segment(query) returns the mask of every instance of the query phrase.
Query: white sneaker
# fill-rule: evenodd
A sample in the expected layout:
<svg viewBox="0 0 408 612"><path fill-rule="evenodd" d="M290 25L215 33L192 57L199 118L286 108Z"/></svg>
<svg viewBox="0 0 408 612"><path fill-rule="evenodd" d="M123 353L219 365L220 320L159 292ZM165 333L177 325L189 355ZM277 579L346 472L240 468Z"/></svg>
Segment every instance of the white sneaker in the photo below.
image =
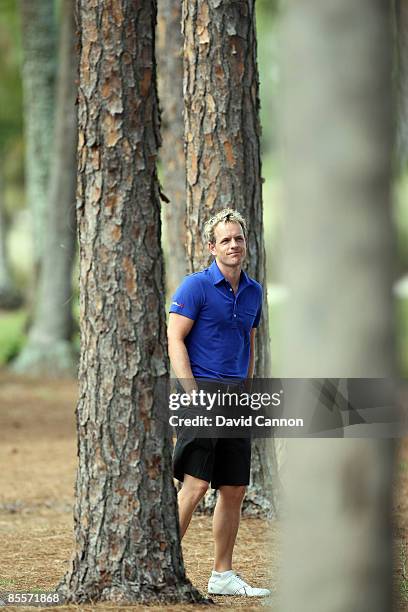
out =
<svg viewBox="0 0 408 612"><path fill-rule="evenodd" d="M268 589L251 587L237 574L233 570L221 573L213 572L208 583L208 593L214 595L224 595L256 597L265 597L271 595L271 591Z"/></svg>

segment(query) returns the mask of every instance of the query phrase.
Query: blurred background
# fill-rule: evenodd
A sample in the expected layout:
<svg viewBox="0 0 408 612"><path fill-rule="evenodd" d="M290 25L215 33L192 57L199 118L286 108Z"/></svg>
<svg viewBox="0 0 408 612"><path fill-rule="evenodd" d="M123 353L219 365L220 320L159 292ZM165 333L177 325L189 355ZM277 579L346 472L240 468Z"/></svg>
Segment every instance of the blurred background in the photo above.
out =
<svg viewBox="0 0 408 612"><path fill-rule="evenodd" d="M36 237L38 222L34 198L48 198L47 180L49 176L52 146L52 125L56 112L57 98L50 91L55 88L58 71L58 34L61 30L61 0L45 0L42 24L30 31L34 15L30 15L29 3L12 0L0 0L0 276L0 367L15 364L12 368L29 373L41 373L40 365L36 366L34 357L21 359L21 352L27 349L28 331L32 323L32 313L38 279ZM274 360L278 357L276 332L277 320L284 297L284 290L277 284L276 255L279 248L279 222L281 214L281 182L277 157L278 89L279 82L277 21L278 17L277 2L269 0L257 0L258 55L260 80L262 138L262 157L264 184L265 242L267 254L268 292L271 314L271 332L274 339ZM74 319L72 341L76 354L79 349L78 322L78 263L76 259L73 267L70 303ZM38 93L48 87L48 108L33 109L29 102L30 88ZM163 245L167 267L169 258L165 215L163 215ZM44 67L48 72L34 84L27 83L38 70L44 72ZM37 180L39 193L33 195L29 185L32 180ZM37 127L37 145L30 144L31 133ZM44 219L38 232L47 232L47 223ZM38 113L37 125L31 127L33 113ZM31 169L33 162L44 167ZM44 38L44 27L48 24L49 31ZM42 142L38 143L38 132L42 133ZM53 65L49 65L50 58L54 60ZM41 36L41 43L34 41Z"/></svg>
<svg viewBox="0 0 408 612"><path fill-rule="evenodd" d="M65 154L64 141L56 148L53 136L60 97L57 92L64 62L63 35L62 20L69 20L65 14L62 0L42 0L42 23L34 23L33 4L24 0L1 0L0 5L0 367L8 366L21 373L36 374L45 370L52 375L56 363L55 373L74 372L79 348L78 319L78 262L76 256L70 264L69 237L51 236L59 224L51 223L41 205L50 195L51 174L56 174L57 156ZM280 227L282 216L282 182L278 152L279 96L279 9L277 0L256 0L261 109L264 221L273 369L279 371L280 357L279 323L285 302L285 289L279 282L276 263L280 249ZM398 240L394 291L397 322L398 357L402 374L408 376L408 173L399 170L395 173L394 216ZM53 339L54 347L41 342L41 324L36 323L35 305L38 300L38 286L41 281L39 243L49 250L55 248L54 262L63 250L68 251L68 262L63 269L72 270L72 283L61 289L61 296L44 308L37 318L51 320L52 312L60 303L70 310L64 323L54 323L60 329ZM167 267L169 267L169 243L166 219L163 213L163 245ZM75 241L75 220L68 222L68 231ZM69 345L57 339L58 334L70 336ZM61 159L62 167L72 174L72 165ZM29 92L37 92L37 107L32 102ZM166 194L166 183L162 177L163 189ZM49 288L47 293L55 293L55 289ZM44 350L49 359L42 358ZM158 68L160 81L160 61Z"/></svg>
<svg viewBox="0 0 408 612"><path fill-rule="evenodd" d="M5 538L3 543L1 588L51 587L59 578L71 551L71 526L72 486L76 465L74 409L77 394L76 373L79 351L78 255L76 251L75 194L76 165L75 78L76 70L74 0L0 0L0 438L0 463L5 466L0 501ZM287 295L278 273L283 219L283 171L278 147L281 110L280 35L280 7L285 0L256 0L258 56L261 104L263 200L272 373L279 378L282 365L280 331ZM165 78L175 82L181 58L177 50L171 53L162 20L167 0L159 0L158 41L158 72L162 114L163 142L173 133L176 139L168 161L164 146L158 168L164 194L179 190L179 197L162 206L163 247L167 273L167 301L179 280L186 257L179 255L180 268L174 258L174 223L169 222L169 211L182 210L185 204L184 183L170 187L170 177L177 172L171 165L179 149L183 150L182 133L166 94ZM393 214L396 231L394 296L398 361L401 376L408 377L408 172L408 105L400 107L393 191ZM405 607L408 599L408 445L406 441L397 466L398 490L394 506L397 538L395 580ZM264 525L249 524L240 555L255 570L264 539ZM395 58L406 86L408 71L408 27L401 27L398 41L394 24ZM204 553L197 557L198 543L187 539L187 566L210 556ZM210 525L197 518L198 533ZM401 9L400 15L408 22L408 9ZM15 374L39 377L36 381ZM177 81L181 101L182 92L181 81ZM273 570L279 565L275 554ZM408 90L400 99L408 100ZM64 381L49 381L50 376ZM170 39L177 37L173 28Z"/></svg>

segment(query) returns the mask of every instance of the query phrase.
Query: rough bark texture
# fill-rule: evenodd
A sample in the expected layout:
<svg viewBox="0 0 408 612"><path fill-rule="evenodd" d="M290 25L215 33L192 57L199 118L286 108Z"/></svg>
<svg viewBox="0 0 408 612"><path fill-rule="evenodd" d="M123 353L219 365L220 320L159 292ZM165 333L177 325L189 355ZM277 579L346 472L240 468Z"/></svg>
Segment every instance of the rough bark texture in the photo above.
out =
<svg viewBox="0 0 408 612"><path fill-rule="evenodd" d="M254 0L241 0L234 2L221 2L217 0L183 0L185 128L187 183L187 243L189 272L201 269L209 263L209 254L202 238L203 223L211 216L223 208L230 207L240 211L248 221L248 253L246 269L250 276L258 280L264 287L263 317L257 333L255 375L259 377L270 377L270 359L263 220L258 81L256 32ZM275 456L271 447L271 462L264 462L264 443L256 441L253 445L252 479L244 505L262 513L267 505L272 513L276 512L277 472Z"/></svg>
<svg viewBox="0 0 408 612"><path fill-rule="evenodd" d="M45 246L46 208L47 203L50 157L52 149L56 67L56 28L54 12L55 0L20 0L22 25L23 67L23 86L26 152L25 161L27 203L32 215L34 268L36 275L39 269Z"/></svg>
<svg viewBox="0 0 408 612"><path fill-rule="evenodd" d="M164 212L167 266L166 272L167 293L172 294L180 283L183 277L187 273L186 258L186 222L184 132L183 109L183 65L182 52L183 46L181 28L181 0L167 0L158 3L158 64L160 104L162 111L162 144L160 156L162 164L163 190L170 202L165 205Z"/></svg>
<svg viewBox="0 0 408 612"><path fill-rule="evenodd" d="M165 322L163 261L160 243L160 206L156 165L159 142L159 128L154 51L156 4L150 0L79 0L80 38L79 132L78 153L79 172L77 205L80 249L80 314L81 336L80 388L77 415L79 465L76 484L75 529L76 544L71 567L59 589L67 601L78 603L91 600L146 602L196 601L201 597L185 577L179 541L176 498L171 471L170 436L159 409L168 375L168 363Z"/></svg>
<svg viewBox="0 0 408 612"><path fill-rule="evenodd" d="M393 276L393 239L390 201L392 144L391 111L390 89L391 53L389 6L380 0L344 0L301 2L289 1L284 30L284 60L285 94L282 101L285 146L286 210L284 245L284 275L288 290L285 341L285 377L385 377L394 375L392 280ZM342 440L293 440L288 444L287 517L284 535L284 563L281 611L328 612L334 611L377 612L391 609L391 530L392 440L350 438ZM308 408L304 397L291 405L291 410L305 413Z"/></svg>
<svg viewBox="0 0 408 612"><path fill-rule="evenodd" d="M73 374L75 370L75 361L71 340L73 324L72 319L72 269L76 243L75 213L76 158L77 136L77 127L75 102L77 93L75 81L77 77L77 54L75 48L75 34L74 5L72 0L62 0L55 125L54 145L51 163L45 238L44 239L45 249L43 254L32 324L27 343L14 365L15 370L33 374L62 375Z"/></svg>
<svg viewBox="0 0 408 612"><path fill-rule="evenodd" d="M229 206L243 213L249 224L247 272L265 286L265 256L262 219L262 181L261 177L258 79L254 0L242 0L231 3L222 3L218 0L183 0L184 14L183 18L185 42L184 69L185 128L187 177L187 211L188 219L187 242L190 272L201 268L209 262L208 250L202 239L202 224L216 212ZM270 370L268 319L266 289L262 321L257 346L256 372L258 376L266 376Z"/></svg>

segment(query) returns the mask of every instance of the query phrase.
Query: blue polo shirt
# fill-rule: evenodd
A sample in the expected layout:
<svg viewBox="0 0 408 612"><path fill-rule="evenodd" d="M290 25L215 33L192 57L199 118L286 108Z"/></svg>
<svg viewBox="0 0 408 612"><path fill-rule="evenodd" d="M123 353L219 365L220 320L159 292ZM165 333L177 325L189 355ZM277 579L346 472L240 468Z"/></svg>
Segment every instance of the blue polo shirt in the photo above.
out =
<svg viewBox="0 0 408 612"><path fill-rule="evenodd" d="M169 312L180 314L194 320L194 324L185 341L194 377L214 379L245 379L248 371L250 354L250 331L259 325L262 306L262 286L242 271L238 291L234 294L231 285L224 277L214 260L211 266L199 272L186 276L172 298Z"/></svg>

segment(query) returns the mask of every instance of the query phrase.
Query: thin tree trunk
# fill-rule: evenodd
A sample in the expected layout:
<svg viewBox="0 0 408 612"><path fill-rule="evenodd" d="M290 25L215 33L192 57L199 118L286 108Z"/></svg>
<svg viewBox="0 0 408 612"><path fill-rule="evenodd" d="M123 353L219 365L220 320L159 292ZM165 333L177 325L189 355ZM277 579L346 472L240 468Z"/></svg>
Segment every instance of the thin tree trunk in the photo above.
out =
<svg viewBox="0 0 408 612"><path fill-rule="evenodd" d="M54 143L48 197L48 213L46 221L47 230L44 241L45 249L43 254L32 325L26 345L14 365L14 370L38 374L59 375L73 374L75 370L75 361L71 339L73 326L72 319L72 269L76 243L75 207L77 127L75 102L77 91L75 83L77 75L77 57L75 49L75 32L74 5L72 0L62 0L61 9L61 21Z"/></svg>
<svg viewBox="0 0 408 612"><path fill-rule="evenodd" d="M77 417L79 463L76 484L75 535L76 543L71 567L59 589L65 600L74 603L101 600L120 602L191 602L200 600L200 596L186 578L180 548L176 496L171 471L171 441L165 413L160 412L168 379L168 360L166 338L163 261L160 243L160 207L156 163L160 140L154 52L156 5L152 0L119 0L115 2L79 0L80 43L78 220L80 249L81 335L80 389Z"/></svg>
<svg viewBox="0 0 408 612"><path fill-rule="evenodd" d="M184 140L183 101L183 64L182 55L183 43L181 29L181 0L167 0L158 4L158 59L159 89L162 112L162 145L160 157L162 162L163 184L163 189L170 202L164 206L165 236L166 243L164 246L168 265L166 269L167 293L172 295L187 271L185 242L186 238L185 169Z"/></svg>
<svg viewBox="0 0 408 612"><path fill-rule="evenodd" d="M0 168L0 309L13 309L18 307L21 303L21 298L14 285L11 274L7 252L6 240L7 236L6 217L4 207L4 186L2 174L2 170Z"/></svg>
<svg viewBox="0 0 408 612"><path fill-rule="evenodd" d="M55 0L20 0L22 24L23 72L23 86L25 131L25 142L26 146L25 163L27 203L32 216L34 277L37 278L45 246L46 208L48 191L50 159L53 136L56 65L56 28L54 10Z"/></svg>
<svg viewBox="0 0 408 612"><path fill-rule="evenodd" d="M0 173L0 295L2 296L11 288L11 279L6 250L6 222L4 208L4 196L3 181Z"/></svg>
<svg viewBox="0 0 408 612"><path fill-rule="evenodd" d="M209 254L202 238L203 222L222 208L231 207L241 212L249 222L247 272L264 286L263 316L257 332L255 374L258 378L271 376L263 220L258 81L257 52L254 0L242 0L232 3L215 0L183 0L185 127L187 184L187 245L189 269L192 273L204 267L209 263ZM276 514L279 483L277 466L272 442L256 440L253 445L252 475L244 506L252 513L264 513L268 507L268 514ZM265 447L269 447L269 458L265 458Z"/></svg>
<svg viewBox="0 0 408 612"><path fill-rule="evenodd" d="M393 235L391 227L391 166L392 152L390 96L381 93L391 91L391 53L389 5L380 1L314 0L308 3L289 2L284 31L284 57L285 95L283 99L287 212L284 246L284 273L289 295L286 309L285 370L286 377L388 377L394 374L392 281L393 277ZM327 612L349 610L356 612L378 612L391 609L391 496L393 445L392 440L351 438L338 440L294 440L288 445L287 520L285 527L282 611ZM291 404L291 410L308 414L308 402L302 397L302 405Z"/></svg>

